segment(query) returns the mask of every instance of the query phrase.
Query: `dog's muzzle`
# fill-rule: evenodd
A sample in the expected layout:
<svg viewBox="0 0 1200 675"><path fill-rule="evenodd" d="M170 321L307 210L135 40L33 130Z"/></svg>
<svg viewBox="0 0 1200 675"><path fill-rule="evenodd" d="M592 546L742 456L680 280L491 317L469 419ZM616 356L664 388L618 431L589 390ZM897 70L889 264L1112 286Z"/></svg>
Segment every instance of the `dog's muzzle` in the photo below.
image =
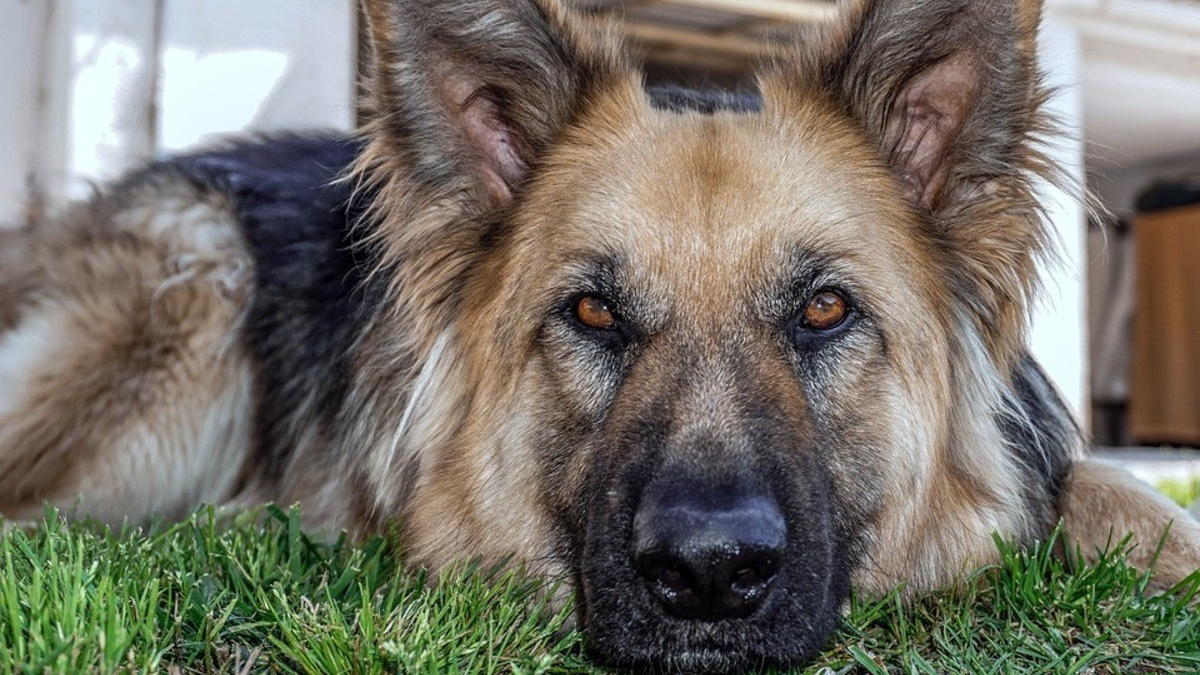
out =
<svg viewBox="0 0 1200 675"><path fill-rule="evenodd" d="M747 466L669 462L627 463L618 474L600 474L589 490L587 521L582 524L578 566L580 620L595 653L610 664L655 672L729 674L767 666L786 667L801 664L818 652L837 626L839 605L848 596L848 572L853 563L838 542L828 483L819 467L802 466L790 472L776 467L768 460ZM639 456L653 459L657 453L644 452ZM810 454L795 452L802 459Z"/></svg>

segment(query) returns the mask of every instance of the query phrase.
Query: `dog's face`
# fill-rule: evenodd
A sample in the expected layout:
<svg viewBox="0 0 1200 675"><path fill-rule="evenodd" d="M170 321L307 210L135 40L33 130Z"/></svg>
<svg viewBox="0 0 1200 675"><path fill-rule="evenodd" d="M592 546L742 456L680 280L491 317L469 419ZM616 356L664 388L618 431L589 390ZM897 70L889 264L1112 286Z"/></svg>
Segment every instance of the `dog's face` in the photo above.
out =
<svg viewBox="0 0 1200 675"><path fill-rule="evenodd" d="M823 111L789 112L789 123L754 114L688 115L656 111L643 102L604 125L610 135L561 144L531 189L497 254L505 260L506 284L485 294L501 344L521 345L518 452L543 469L544 501L579 589L583 624L596 647L626 663L669 664L685 671L740 668L763 662L797 663L823 644L837 617L886 486L915 463L924 422L906 403L936 385L929 370L910 372L915 363L944 361L944 303L926 277L934 258L889 174L872 159L859 134ZM915 345L898 355L894 344Z"/></svg>
<svg viewBox="0 0 1200 675"><path fill-rule="evenodd" d="M1005 369L1016 349L1040 231L1024 174L1039 96L1030 59L1037 8L970 0L860 2L843 23L761 77L762 110L705 114L656 109L612 43L595 39L549 3L476 1L453 7L412 0L399 9L382 0L367 5L376 52L373 102L379 114L363 167L389 205L379 245L402 281L399 309L431 337L417 387L435 390L413 408L437 421L417 426L424 472L405 514L414 554L436 565L458 556L511 554L575 583L582 625L597 652L616 663L696 673L802 662L828 639L852 583L877 588L905 579L922 586L951 579L997 530L1015 532L1023 525L1003 495L1021 492L990 415L955 397Z"/></svg>

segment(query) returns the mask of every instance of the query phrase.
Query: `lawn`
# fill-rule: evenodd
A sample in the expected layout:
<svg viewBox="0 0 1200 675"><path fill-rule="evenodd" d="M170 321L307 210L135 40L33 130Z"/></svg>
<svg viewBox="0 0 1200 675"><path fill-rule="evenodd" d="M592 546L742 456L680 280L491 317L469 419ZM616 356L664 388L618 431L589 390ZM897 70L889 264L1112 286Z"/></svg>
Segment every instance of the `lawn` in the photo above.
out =
<svg viewBox="0 0 1200 675"><path fill-rule="evenodd" d="M208 510L158 532L109 534L95 527L65 524L49 513L45 525L31 533L16 529L0 537L0 673L98 673L121 672L207 673L608 673L588 658L581 633L560 630L566 614L553 616L538 603L533 585L514 574L490 575L483 570L464 568L453 582L432 586L423 576L404 573L385 539L361 545L314 543L301 532L295 514L271 508L258 521L247 516L218 525ZM978 572L960 594L928 596L905 608L893 598L856 601L844 627L817 662L801 672L824 675L835 673L1200 673L1200 614L1194 606L1200 574L1170 595L1155 597L1144 594L1145 579L1112 554L1094 566L1067 572L1048 545L1017 553L1000 542L1005 564Z"/></svg>

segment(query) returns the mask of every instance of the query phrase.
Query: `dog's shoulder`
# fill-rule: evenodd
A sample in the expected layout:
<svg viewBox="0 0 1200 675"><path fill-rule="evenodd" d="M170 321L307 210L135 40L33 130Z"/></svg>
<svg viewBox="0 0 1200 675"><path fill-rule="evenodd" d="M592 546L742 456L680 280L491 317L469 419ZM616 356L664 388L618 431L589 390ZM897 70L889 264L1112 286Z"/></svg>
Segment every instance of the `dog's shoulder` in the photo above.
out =
<svg viewBox="0 0 1200 675"><path fill-rule="evenodd" d="M1083 441L1082 431L1065 403L1036 360L1026 352L1012 370L1009 408L998 416L997 422L1009 445L1027 470L1031 471L1037 487L1054 502L1060 497L1073 459L1080 455Z"/></svg>

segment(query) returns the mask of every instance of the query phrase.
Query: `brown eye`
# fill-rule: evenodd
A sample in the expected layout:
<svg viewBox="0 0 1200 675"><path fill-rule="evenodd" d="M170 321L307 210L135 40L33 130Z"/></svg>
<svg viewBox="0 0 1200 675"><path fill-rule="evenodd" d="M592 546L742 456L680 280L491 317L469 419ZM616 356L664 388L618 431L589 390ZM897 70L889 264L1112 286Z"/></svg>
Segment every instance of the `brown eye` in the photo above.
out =
<svg viewBox="0 0 1200 675"><path fill-rule="evenodd" d="M838 294L830 291L822 291L813 296L809 301L804 311L804 319L805 327L814 330L830 330L841 324L845 319L848 313L846 301Z"/></svg>
<svg viewBox="0 0 1200 675"><path fill-rule="evenodd" d="M575 308L576 318L587 327L597 330L610 330L616 327L617 322L614 315L607 305L605 301L595 296L588 295L581 297Z"/></svg>

